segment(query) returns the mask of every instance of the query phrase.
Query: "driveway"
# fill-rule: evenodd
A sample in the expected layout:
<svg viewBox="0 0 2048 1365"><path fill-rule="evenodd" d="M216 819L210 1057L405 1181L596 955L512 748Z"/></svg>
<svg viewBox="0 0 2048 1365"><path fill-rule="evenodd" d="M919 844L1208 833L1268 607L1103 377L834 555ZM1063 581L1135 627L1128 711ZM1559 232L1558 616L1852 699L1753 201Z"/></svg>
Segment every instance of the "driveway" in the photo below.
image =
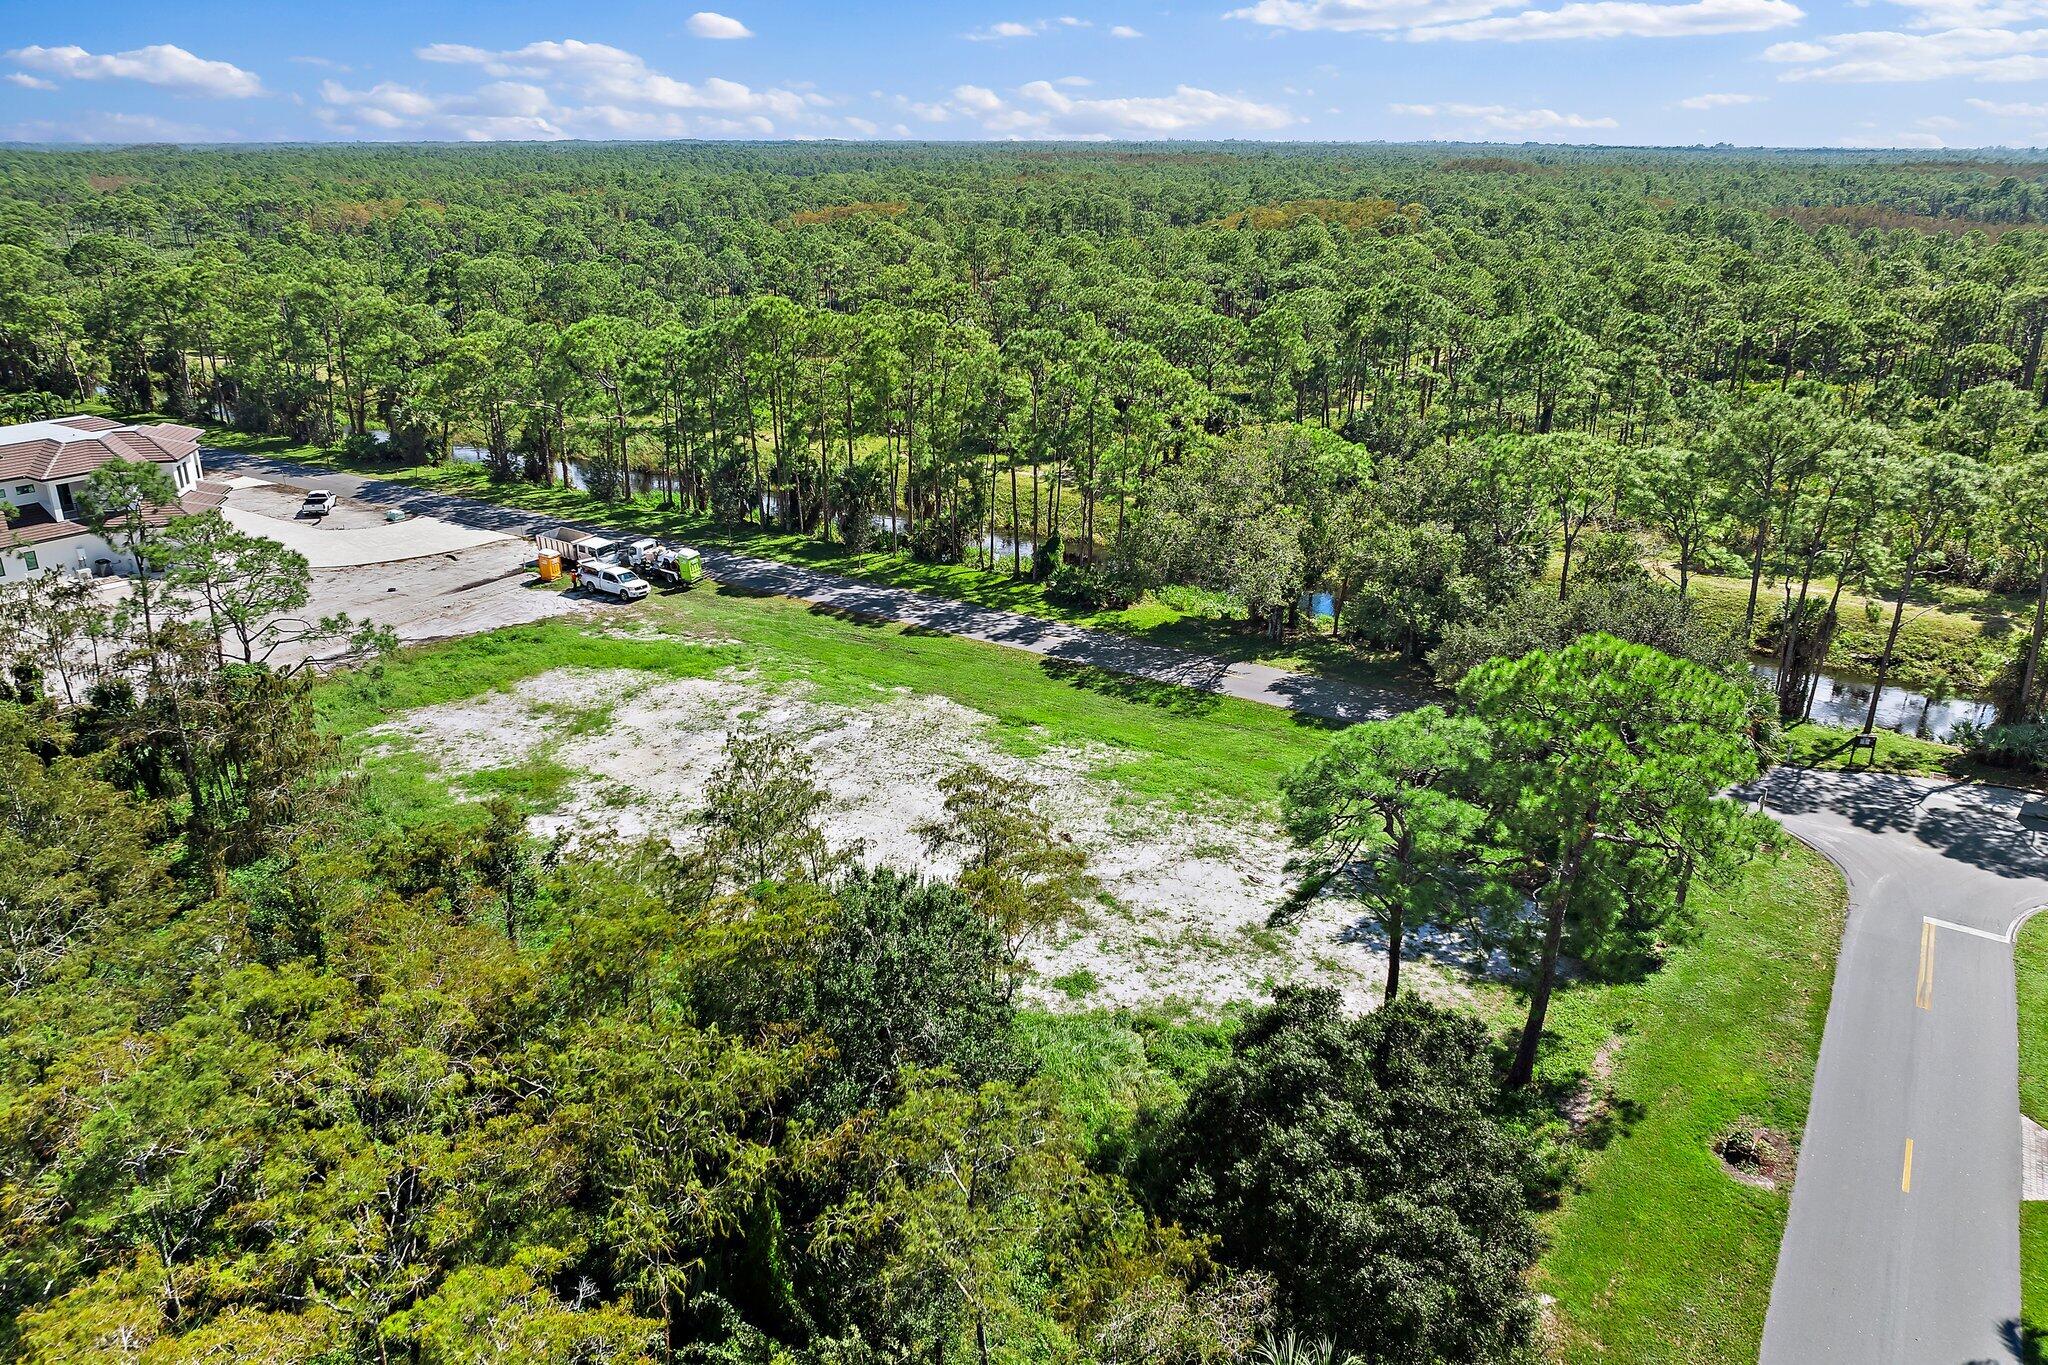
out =
<svg viewBox="0 0 2048 1365"><path fill-rule="evenodd" d="M386 523L379 511L345 502L326 518L302 518L295 515L305 490L286 484L247 484L232 491L220 511L237 530L274 540L303 555L314 569L381 566L416 558L457 553L507 538L507 533L424 516ZM217 463L218 452L209 452L208 465Z"/></svg>
<svg viewBox="0 0 2048 1365"><path fill-rule="evenodd" d="M1920 1365L2017 1361L2020 1299L2017 1217L2021 1171L2012 936L2025 913L2048 905L2048 836L2018 823L2019 792L1876 774L1821 774L1777 769L1759 788L1767 812L1844 869L1851 902L1763 1340L1762 1365Z"/></svg>

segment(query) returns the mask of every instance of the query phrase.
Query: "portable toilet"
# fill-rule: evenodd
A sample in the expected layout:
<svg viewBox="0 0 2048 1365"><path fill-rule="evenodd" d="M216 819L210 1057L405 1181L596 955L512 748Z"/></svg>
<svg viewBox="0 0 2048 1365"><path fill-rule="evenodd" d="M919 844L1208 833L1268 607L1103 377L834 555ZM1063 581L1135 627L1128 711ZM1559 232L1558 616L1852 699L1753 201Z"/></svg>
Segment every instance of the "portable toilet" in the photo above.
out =
<svg viewBox="0 0 2048 1365"><path fill-rule="evenodd" d="M562 571L562 557L557 551L543 551L538 554L536 562L540 581L544 583L552 583L560 579Z"/></svg>

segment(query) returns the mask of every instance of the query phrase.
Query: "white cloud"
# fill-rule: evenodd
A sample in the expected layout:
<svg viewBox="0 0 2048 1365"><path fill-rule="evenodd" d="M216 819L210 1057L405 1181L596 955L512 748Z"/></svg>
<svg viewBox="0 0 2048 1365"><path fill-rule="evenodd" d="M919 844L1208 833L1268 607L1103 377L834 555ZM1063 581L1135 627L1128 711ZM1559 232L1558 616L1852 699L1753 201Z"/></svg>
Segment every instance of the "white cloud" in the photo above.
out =
<svg viewBox="0 0 2048 1365"><path fill-rule="evenodd" d="M79 80L131 80L180 92L224 98L248 98L264 93L258 76L227 62L200 58L182 48L166 44L157 44L118 53L94 54L79 46L28 46L9 51L6 56L22 66L49 76Z"/></svg>
<svg viewBox="0 0 2048 1365"><path fill-rule="evenodd" d="M848 116L843 120L849 128L865 137L873 137L880 131L878 125L869 120L855 116Z"/></svg>
<svg viewBox="0 0 2048 1365"><path fill-rule="evenodd" d="M1965 102L1979 111L2003 118L2048 118L2048 103L1998 102L1972 98Z"/></svg>
<svg viewBox="0 0 2048 1365"><path fill-rule="evenodd" d="M1497 105L1479 105L1451 102L1422 104L1390 104L1388 109L1395 114L1428 119L1458 122L1487 132L1527 133L1608 129L1617 128L1617 121L1611 117L1561 113L1547 108L1521 109Z"/></svg>
<svg viewBox="0 0 2048 1365"><path fill-rule="evenodd" d="M57 88L56 83L22 72L6 73L6 81L23 88L45 91L51 91Z"/></svg>
<svg viewBox="0 0 2048 1365"><path fill-rule="evenodd" d="M1084 29L1095 27L1093 21L1070 15L1062 15L1052 18L1040 18L1030 21L1000 21L960 35L970 41L996 41L1034 37L1055 28Z"/></svg>
<svg viewBox="0 0 2048 1365"><path fill-rule="evenodd" d="M1514 41L1550 39L1661 38L1764 31L1797 23L1805 14L1789 0L1690 0L1686 3L1649 3L1644 0L1578 0L1555 9L1538 10L1411 29L1407 35L1411 40Z"/></svg>
<svg viewBox="0 0 2048 1365"><path fill-rule="evenodd" d="M464 95L435 95L388 81L360 91L327 79L320 87L325 106L316 112L321 121L338 132L363 136L391 135L477 141L500 140L554 140L572 135L564 125L564 115L575 111L557 110L544 88L517 82L494 82Z"/></svg>
<svg viewBox="0 0 2048 1365"><path fill-rule="evenodd" d="M1123 24L1119 24L1112 27L1108 32L1111 37L1119 39L1136 39L1144 37L1142 32L1134 27Z"/></svg>
<svg viewBox="0 0 2048 1365"><path fill-rule="evenodd" d="M1890 0L1913 13L1907 27L1918 30L1942 30L1958 28L2008 27L2048 17L2048 0Z"/></svg>
<svg viewBox="0 0 2048 1365"><path fill-rule="evenodd" d="M805 98L793 90L773 88L756 90L744 84L714 77L695 83L679 81L651 68L637 55L609 45L572 40L535 42L514 50L494 51L456 44L437 44L419 49L415 55L429 62L474 65L494 76L548 81L595 105L644 106L659 110L705 110L795 118L805 112Z"/></svg>
<svg viewBox="0 0 2048 1365"><path fill-rule="evenodd" d="M1675 107L1700 111L1739 106L1763 102L1768 97L1747 93L1706 93L1678 100Z"/></svg>
<svg viewBox="0 0 2048 1365"><path fill-rule="evenodd" d="M789 135L778 120L824 130L837 126L832 116L820 111L837 103L832 97L810 89L759 89L716 77L685 83L654 69L633 53L603 44L566 40L538 42L513 50L494 50L440 43L416 52L423 61L478 68L493 80L467 93L435 93L389 82L356 90L331 80L323 83L320 119L339 134L356 136L427 137L465 140Z"/></svg>
<svg viewBox="0 0 2048 1365"><path fill-rule="evenodd" d="M1897 149L1936 150L1947 146L1941 138L1931 133L1909 133L1898 133L1888 137L1842 138L1837 145L1848 148L1887 150Z"/></svg>
<svg viewBox="0 0 2048 1365"><path fill-rule="evenodd" d="M1301 31L1393 31L1428 24L1479 18L1509 7L1508 0L1258 0L1249 6L1229 11L1225 17L1246 20L1258 24Z"/></svg>
<svg viewBox="0 0 2048 1365"><path fill-rule="evenodd" d="M1835 35L1813 43L1780 43L1765 49L1763 59L1795 66L1780 79L1838 83L1919 82L1960 77L1993 83L2048 79L2048 29L2020 30L1985 28L1923 33L1876 31Z"/></svg>
<svg viewBox="0 0 2048 1365"><path fill-rule="evenodd" d="M1018 87L1015 100L1008 100L984 86L960 85L952 92L953 111L978 122L985 131L1015 136L1095 139L1122 136L1166 137L1195 130L1268 131L1286 127L1297 121L1285 108L1182 84L1163 96L1074 97L1049 80L1038 80Z"/></svg>
<svg viewBox="0 0 2048 1365"><path fill-rule="evenodd" d="M962 35L970 41L989 41L1032 37L1044 31L1047 25L1043 19L1029 24L1017 21L1002 21L991 24L985 28L973 31Z"/></svg>
<svg viewBox="0 0 2048 1365"><path fill-rule="evenodd" d="M110 112L91 112L61 120L31 120L0 126L0 141L114 144L145 142L215 143L239 141L243 136L235 131L168 120L149 114Z"/></svg>
<svg viewBox="0 0 2048 1365"><path fill-rule="evenodd" d="M1258 0L1249 6L1229 11L1226 16L1272 27L1306 31L1401 33L1413 40L1516 41L1538 39L1641 37L1672 37L1761 31L1798 22L1805 15L1791 0L1681 0L1677 3L1658 3L1653 0L1577 0L1552 9L1527 8L1527 0Z"/></svg>
<svg viewBox="0 0 2048 1365"><path fill-rule="evenodd" d="M692 15L685 24L690 33L698 38L721 40L732 40L750 38L755 35L739 20L715 12L701 11Z"/></svg>
<svg viewBox="0 0 2048 1365"><path fill-rule="evenodd" d="M1078 88L1085 88L1092 87L1094 82L1087 77L1076 75L1069 75L1058 79L1055 84L1065 87Z"/></svg>

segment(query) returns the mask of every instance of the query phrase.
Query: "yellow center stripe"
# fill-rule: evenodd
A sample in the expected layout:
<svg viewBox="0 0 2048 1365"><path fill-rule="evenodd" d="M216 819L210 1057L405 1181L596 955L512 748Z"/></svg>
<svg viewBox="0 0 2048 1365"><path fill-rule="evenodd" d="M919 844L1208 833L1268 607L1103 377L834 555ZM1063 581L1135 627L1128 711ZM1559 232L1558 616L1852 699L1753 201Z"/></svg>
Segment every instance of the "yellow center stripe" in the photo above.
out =
<svg viewBox="0 0 2048 1365"><path fill-rule="evenodd" d="M1923 1010L1930 1009L1933 981L1933 971L1936 925L1930 920L1923 920L1923 927L1918 978L1916 985L1916 1005Z"/></svg>
<svg viewBox="0 0 2048 1365"><path fill-rule="evenodd" d="M1914 1142L1909 1138L1905 1143L1901 1187L1902 1193L1910 1193L1911 1188Z"/></svg>

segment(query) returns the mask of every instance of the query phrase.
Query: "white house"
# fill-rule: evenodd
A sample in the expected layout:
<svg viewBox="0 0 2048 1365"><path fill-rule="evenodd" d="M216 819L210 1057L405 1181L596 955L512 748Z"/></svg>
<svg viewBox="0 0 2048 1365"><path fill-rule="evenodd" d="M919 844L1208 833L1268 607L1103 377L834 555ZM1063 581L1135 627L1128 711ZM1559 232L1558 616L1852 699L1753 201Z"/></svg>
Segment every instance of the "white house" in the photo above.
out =
<svg viewBox="0 0 2048 1365"><path fill-rule="evenodd" d="M0 505L5 507L6 525L0 532L0 582L63 568L93 574L134 572L134 561L96 536L78 520L76 490L97 468L116 459L160 464L180 495L180 505L163 513L164 518L220 506L227 486L204 480L199 444L200 428L174 424L125 425L97 415L80 415L0 426Z"/></svg>

